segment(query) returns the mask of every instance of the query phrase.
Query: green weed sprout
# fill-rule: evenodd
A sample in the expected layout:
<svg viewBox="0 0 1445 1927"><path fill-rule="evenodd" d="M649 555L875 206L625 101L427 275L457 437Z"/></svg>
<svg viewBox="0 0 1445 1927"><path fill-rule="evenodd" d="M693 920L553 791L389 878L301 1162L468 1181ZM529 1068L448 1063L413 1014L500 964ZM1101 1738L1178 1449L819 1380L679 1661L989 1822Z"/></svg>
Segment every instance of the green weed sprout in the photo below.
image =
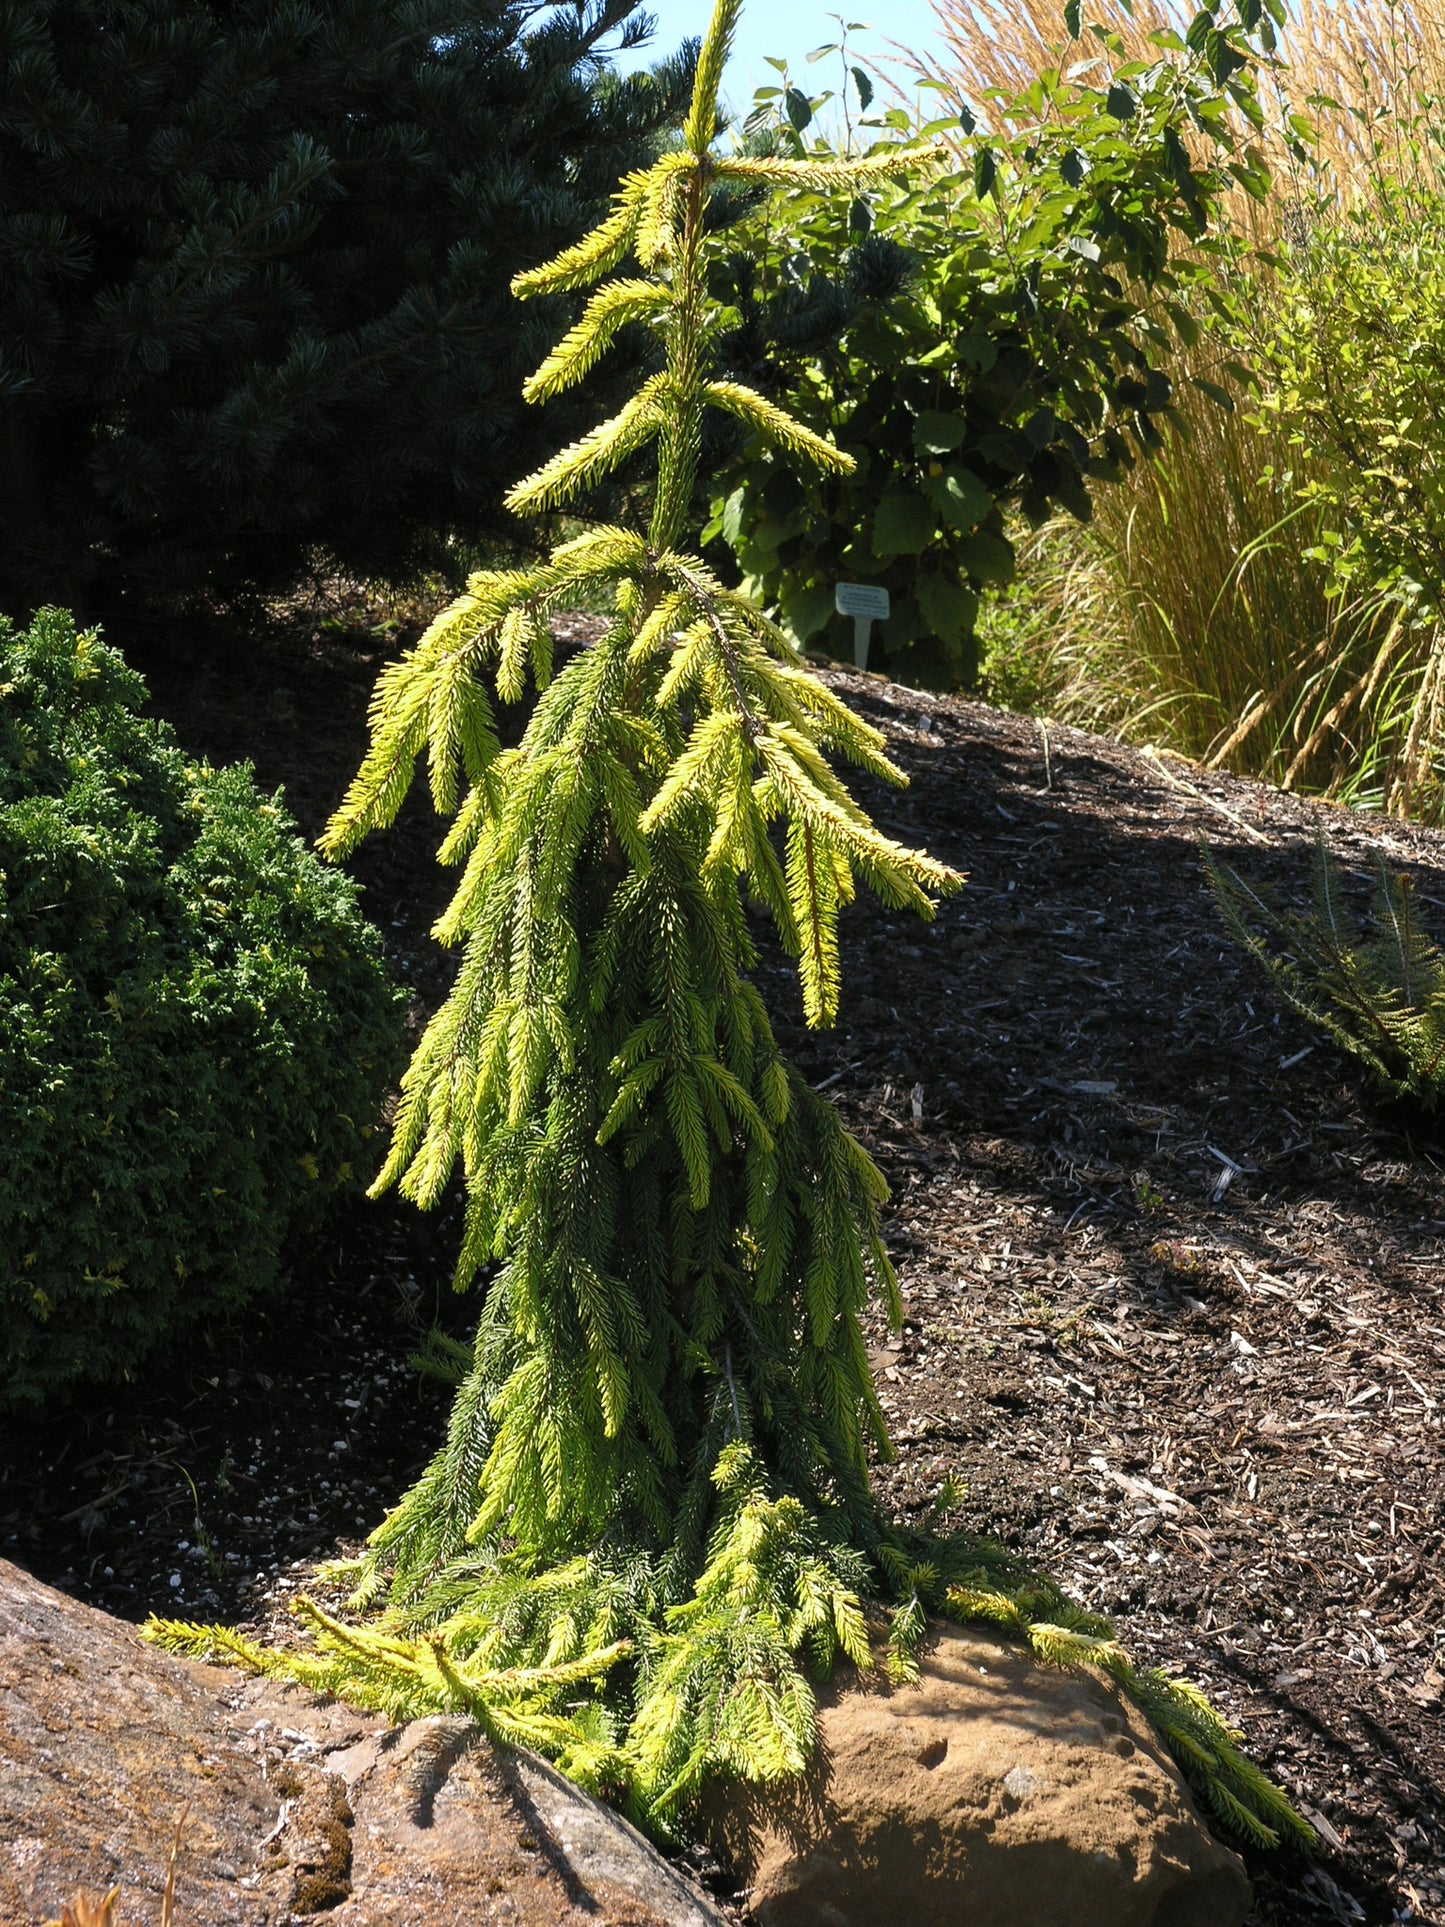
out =
<svg viewBox="0 0 1445 1927"><path fill-rule="evenodd" d="M1206 849L1206 875L1232 936L1265 972L1287 1006L1362 1063L1380 1095L1434 1115L1445 1093L1445 956L1420 925L1411 882L1379 865L1368 927L1362 932L1343 896L1340 869L1319 836L1312 865L1312 913L1306 916L1279 911L1264 895Z"/></svg>

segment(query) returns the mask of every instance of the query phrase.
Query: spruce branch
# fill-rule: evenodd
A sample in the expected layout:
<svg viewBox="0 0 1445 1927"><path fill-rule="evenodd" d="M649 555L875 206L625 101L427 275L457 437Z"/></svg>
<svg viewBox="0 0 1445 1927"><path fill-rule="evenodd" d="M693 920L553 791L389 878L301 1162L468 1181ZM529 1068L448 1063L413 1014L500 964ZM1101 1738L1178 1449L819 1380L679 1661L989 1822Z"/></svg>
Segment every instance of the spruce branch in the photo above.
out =
<svg viewBox="0 0 1445 1927"><path fill-rule="evenodd" d="M651 179L651 170L640 170L628 176L613 200L612 212L591 233L541 267L519 273L511 282L512 292L520 299L571 291L590 285L625 259L635 237L640 216L642 200Z"/></svg>
<svg viewBox="0 0 1445 1927"><path fill-rule="evenodd" d="M946 160L945 150L909 146L881 154L853 159L814 159L790 161L774 157L729 156L715 163L716 179L736 181L745 185L797 189L810 193L860 193L894 178L918 178Z"/></svg>
<svg viewBox="0 0 1445 1927"><path fill-rule="evenodd" d="M827 473L850 474L856 465L852 457L806 427L785 411L745 385L732 381L708 381L703 388L703 396L721 411L730 414L786 453L803 460Z"/></svg>
<svg viewBox="0 0 1445 1927"><path fill-rule="evenodd" d="M1068 1670L1081 1668L1102 1674L1139 1708L1167 1747L1184 1776L1234 1835L1262 1847L1278 1847L1284 1839L1299 1847L1313 1845L1314 1831L1284 1796L1238 1749L1242 1735L1221 1718L1196 1686L1155 1669L1137 1669L1108 1621L1074 1607L1054 1585L982 1548L985 1563L945 1589L940 1603L949 1616L963 1623L985 1623L1023 1641L1040 1662Z"/></svg>
<svg viewBox="0 0 1445 1927"><path fill-rule="evenodd" d="M723 74L743 0L716 0L699 54L692 99L682 132L683 147L704 162L709 159L718 128L718 108Z"/></svg>
<svg viewBox="0 0 1445 1927"><path fill-rule="evenodd" d="M609 473L661 432L666 422L665 406L671 399L667 378L652 377L618 414L560 452L534 474L515 485L506 496L507 506L515 513L536 513L561 506Z"/></svg>
<svg viewBox="0 0 1445 1927"><path fill-rule="evenodd" d="M602 357L621 328L631 322L651 319L664 312L668 304L667 292L650 281L624 280L610 282L590 299L582 316L524 385L523 394L530 403L545 400L584 378Z"/></svg>

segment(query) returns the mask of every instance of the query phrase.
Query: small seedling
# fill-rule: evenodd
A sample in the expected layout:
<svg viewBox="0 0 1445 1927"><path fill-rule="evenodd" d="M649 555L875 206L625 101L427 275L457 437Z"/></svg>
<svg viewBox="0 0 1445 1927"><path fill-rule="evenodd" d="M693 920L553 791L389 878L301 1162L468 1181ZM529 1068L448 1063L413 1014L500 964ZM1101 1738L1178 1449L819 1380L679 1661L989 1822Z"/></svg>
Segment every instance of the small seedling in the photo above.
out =
<svg viewBox="0 0 1445 1927"><path fill-rule="evenodd" d="M1436 1115L1445 1094L1445 954L1420 926L1411 880L1377 864L1375 896L1363 931L1344 897L1342 871L1319 835L1313 857L1313 911L1307 915L1279 911L1262 892L1205 850L1205 872L1231 934L1267 975L1287 1006L1360 1061L1380 1095Z"/></svg>

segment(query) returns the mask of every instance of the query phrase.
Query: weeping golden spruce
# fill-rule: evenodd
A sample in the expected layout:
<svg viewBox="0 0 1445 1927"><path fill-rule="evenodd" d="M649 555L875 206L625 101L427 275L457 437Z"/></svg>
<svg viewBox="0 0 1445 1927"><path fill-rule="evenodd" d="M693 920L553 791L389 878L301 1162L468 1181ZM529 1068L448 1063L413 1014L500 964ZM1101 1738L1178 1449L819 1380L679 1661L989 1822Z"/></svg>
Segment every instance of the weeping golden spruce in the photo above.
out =
<svg viewBox="0 0 1445 1927"><path fill-rule="evenodd" d="M867 1668L876 1629L903 1675L951 1586L972 1612L1013 1613L1043 1655L1117 1665L1104 1628L979 1541L913 1541L884 1524L869 1488L868 1455L890 1452L859 1320L872 1298L897 1322L898 1290L878 1226L884 1180L832 1108L780 1055L758 990L745 899L763 911L797 966L808 1023L831 1024L839 1007L838 917L860 880L889 906L928 915L958 874L880 834L833 768L837 757L899 784L881 737L812 675L765 612L723 584L685 545L706 409L725 411L793 458L841 471L849 459L747 386L714 378L709 346L723 319L707 298L707 201L721 183L856 194L932 161L914 149L819 165L716 155L717 91L740 0L717 0L680 149L627 179L595 232L515 285L522 297L580 291L631 261L639 268L600 287L528 386L539 400L584 377L626 324L656 329L664 364L622 409L513 490L514 508L553 510L651 447L656 471L647 530L594 526L531 568L481 573L377 685L367 758L322 842L337 857L394 818L425 755L435 807L452 821L439 855L462 873L435 935L462 950L455 982L408 1068L381 1187L433 1205L461 1166L467 1200L457 1284L492 1266L475 1344L432 1348L458 1386L444 1447L368 1542L349 1625L303 1603L312 1649L280 1652L202 1628L154 1621L152 1638L293 1678L398 1716L441 1708L470 1713L499 1737L542 1748L584 1784L618 1791L654 1829L674 1826L709 1772L772 1779L801 1771L815 1739L811 1684L840 1655ZM1209 1714L1212 1772L1261 1840L1300 1824L1273 1788L1254 1797L1229 1733ZM614 610L603 633L552 677L550 616L601 596ZM532 687L536 698L516 748L502 748L495 711ZM1203 1726L1166 1684L1155 1691L1187 1738Z"/></svg>

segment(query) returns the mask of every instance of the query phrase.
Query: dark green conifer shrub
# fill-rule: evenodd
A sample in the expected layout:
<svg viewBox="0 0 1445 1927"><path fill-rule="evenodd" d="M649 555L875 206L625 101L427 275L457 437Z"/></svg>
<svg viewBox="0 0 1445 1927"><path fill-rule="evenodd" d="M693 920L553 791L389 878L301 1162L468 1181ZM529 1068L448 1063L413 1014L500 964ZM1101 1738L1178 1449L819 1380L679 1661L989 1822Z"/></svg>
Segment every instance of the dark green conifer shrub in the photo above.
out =
<svg viewBox="0 0 1445 1927"><path fill-rule="evenodd" d="M1340 867L1330 856L1322 835L1317 839L1312 876L1312 914L1281 912L1269 899L1206 849L1206 874L1231 934L1265 972L1290 1010L1324 1031L1336 1045L1361 1061L1380 1095L1436 1114L1445 1093L1445 954L1420 926L1411 881L1378 864L1376 890L1365 930L1343 897Z"/></svg>
<svg viewBox="0 0 1445 1927"><path fill-rule="evenodd" d="M143 593L152 603L228 585L287 587L318 547L373 578L444 563L450 536L504 526L502 488L552 434L519 406L519 384L547 332L509 300L509 277L578 235L603 205L617 174L649 157L686 102L687 61L621 79L598 50L637 39L646 21L634 0L589 0L543 11L523 0L358 0L317 6L289 0L0 0L0 606L18 610L45 601L107 609Z"/></svg>
<svg viewBox="0 0 1445 1927"><path fill-rule="evenodd" d="M23 633L0 618L0 1403L31 1403L75 1381L124 1377L159 1340L235 1307L275 1280L281 1248L352 1175L370 1175L369 1136L402 1051L401 995L389 985L375 931L358 914L355 889L304 850L278 800L260 795L245 766L215 770L184 755L167 726L138 716L147 689L117 654L58 610L43 610Z"/></svg>

